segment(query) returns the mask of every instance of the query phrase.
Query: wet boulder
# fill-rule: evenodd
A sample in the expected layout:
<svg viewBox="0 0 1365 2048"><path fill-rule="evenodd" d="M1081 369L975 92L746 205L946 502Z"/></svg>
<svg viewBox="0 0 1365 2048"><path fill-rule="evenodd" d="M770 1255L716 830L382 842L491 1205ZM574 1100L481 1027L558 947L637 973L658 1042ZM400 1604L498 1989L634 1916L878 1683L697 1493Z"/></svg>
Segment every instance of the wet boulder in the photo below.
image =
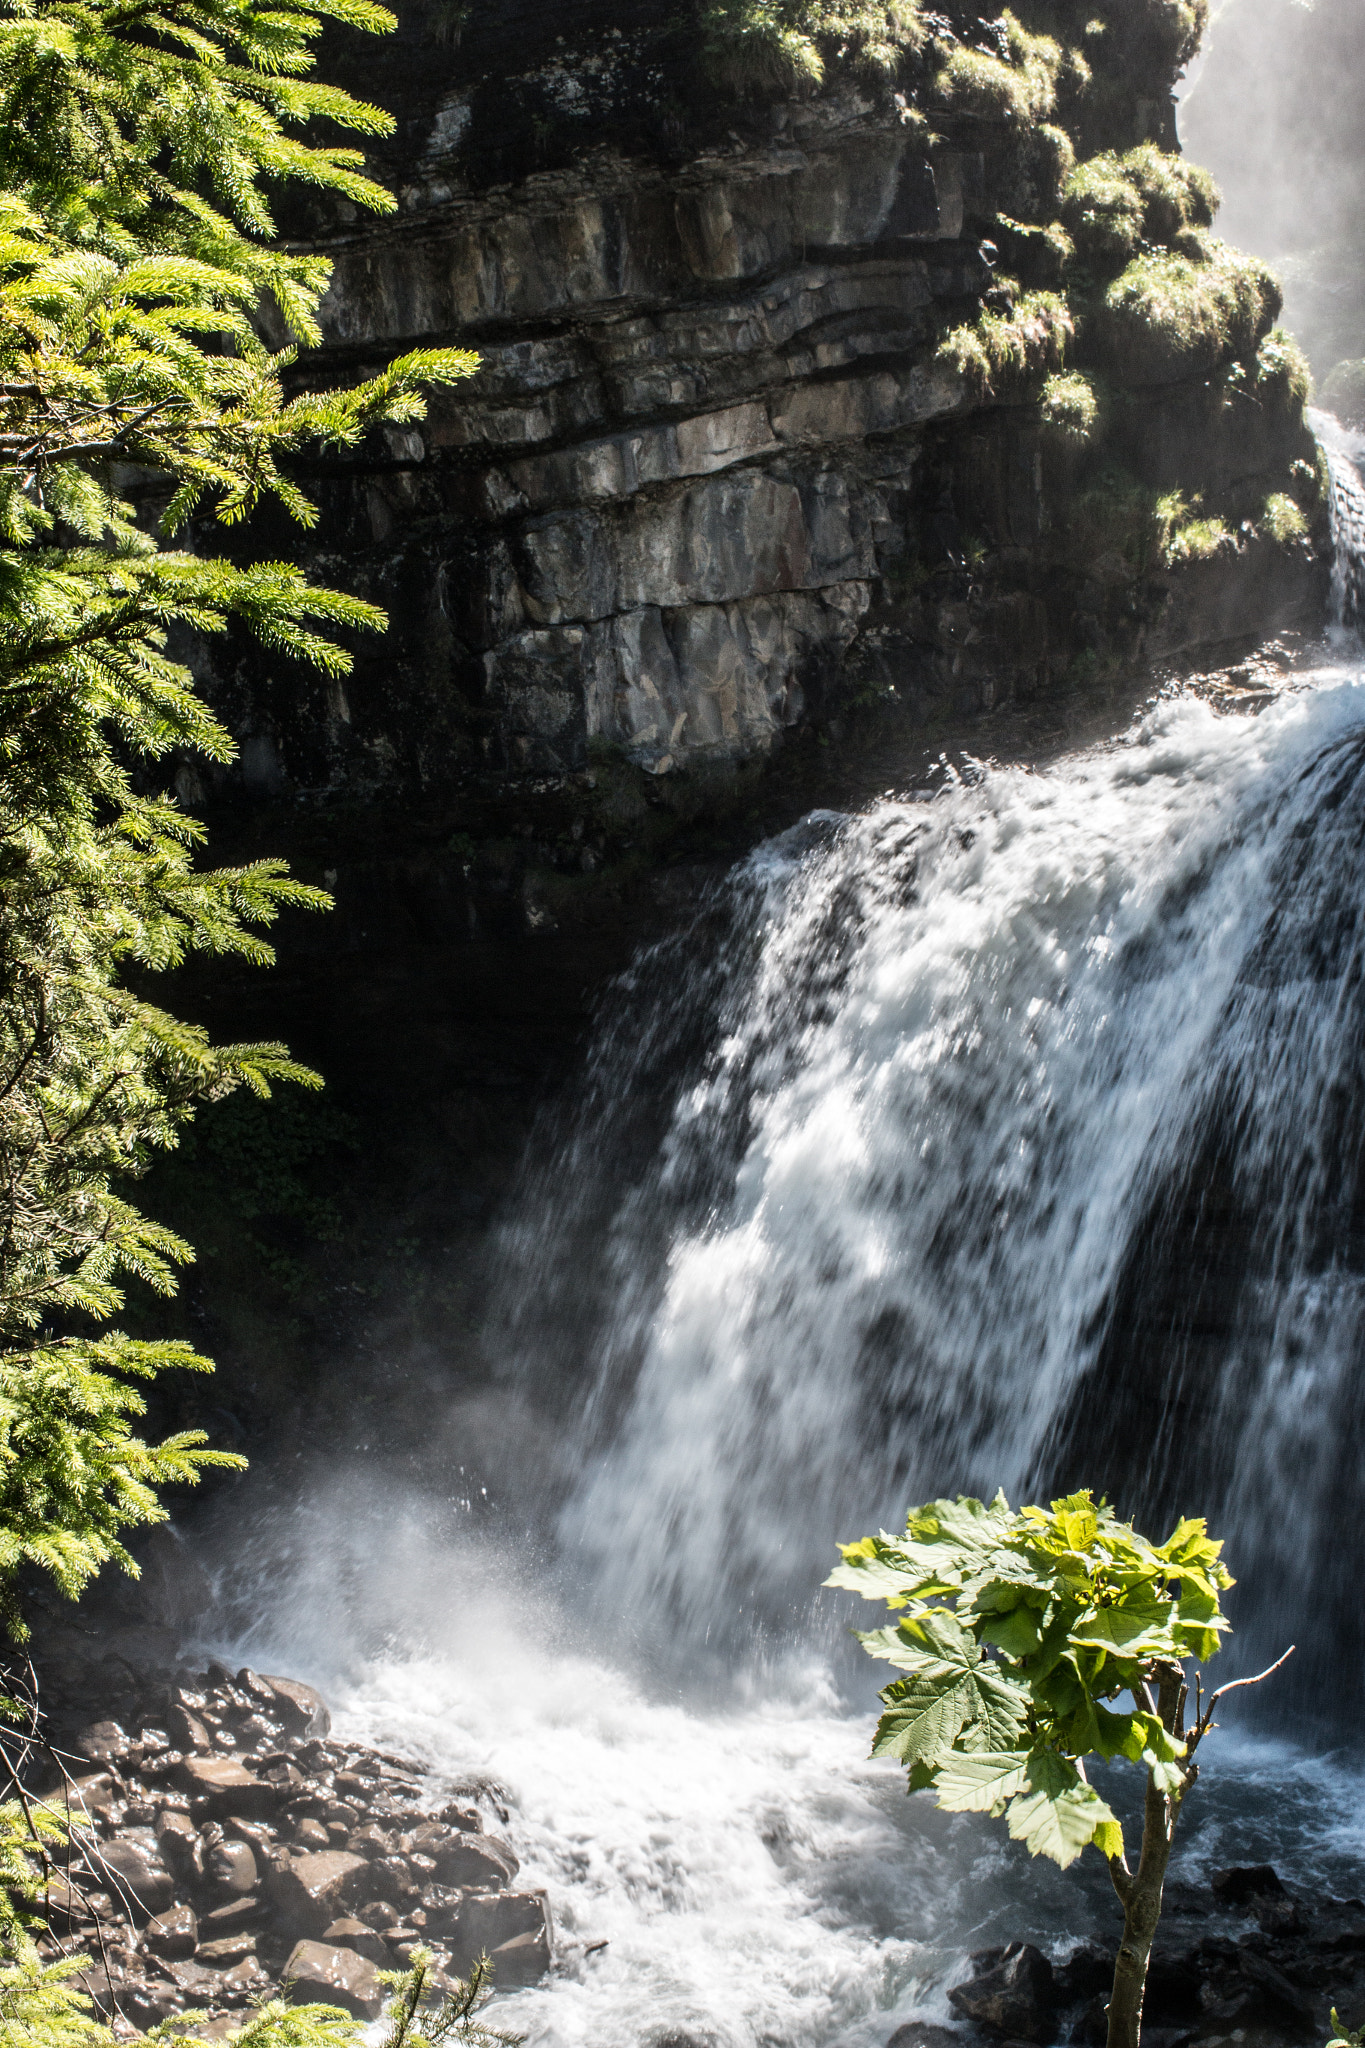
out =
<svg viewBox="0 0 1365 2048"><path fill-rule="evenodd" d="M175 1748L183 1753L208 1754L213 1746L207 1726L199 1716L177 1701L172 1704L168 1714L168 1733Z"/></svg>
<svg viewBox="0 0 1365 2048"><path fill-rule="evenodd" d="M75 1738L74 1747L78 1753L90 1761L99 1764L122 1763L139 1754L138 1745L116 1720L101 1720L89 1725Z"/></svg>
<svg viewBox="0 0 1365 2048"><path fill-rule="evenodd" d="M390 1968L392 1960L390 1950L381 1935L353 1916L344 1916L331 1923L325 1931L322 1939L325 1944L350 1950L381 1968Z"/></svg>
<svg viewBox="0 0 1365 2048"><path fill-rule="evenodd" d="M264 1675L262 1682L271 1689L274 1701L272 1709L292 1736L321 1738L329 1733L331 1725L330 1713L320 1695L311 1687L298 1681L272 1675Z"/></svg>
<svg viewBox="0 0 1365 2048"><path fill-rule="evenodd" d="M274 1812L279 1802L278 1790L255 1775L234 1758L220 1755L204 1756L186 1756L179 1768L180 1782L193 1801L199 1799L205 1801L205 1810L217 1817L264 1817Z"/></svg>
<svg viewBox="0 0 1365 2048"><path fill-rule="evenodd" d="M293 1985L296 2002L320 2002L344 2007L359 2018L376 2018L382 2006L382 1992L374 1964L356 1951L317 1940L298 1941L286 1962L283 1975Z"/></svg>
<svg viewBox="0 0 1365 2048"><path fill-rule="evenodd" d="M197 1828L188 1814L171 1809L163 1809L156 1824L157 1843L162 1859L178 1884L192 1886L202 1880L205 1865L204 1845Z"/></svg>
<svg viewBox="0 0 1365 2048"><path fill-rule="evenodd" d="M404 1859L396 1855L383 1855L372 1858L356 1857L362 1868L346 1884L345 1895L349 1902L358 1906L378 1899L397 1905L416 1900L421 1889L419 1881Z"/></svg>
<svg viewBox="0 0 1365 2048"><path fill-rule="evenodd" d="M519 1860L509 1845L498 1836L468 1833L455 1835L433 1850L436 1880L442 1884L467 1888L497 1888L510 1883L520 1870Z"/></svg>
<svg viewBox="0 0 1365 2048"><path fill-rule="evenodd" d="M148 1922L143 1934L143 1946L148 1952L170 1959L193 1957L198 1946L198 1924L196 1915L188 1905L174 1905Z"/></svg>
<svg viewBox="0 0 1365 2048"><path fill-rule="evenodd" d="M258 1867L251 1847L247 1842L235 1839L222 1841L210 1851L206 1864L205 1876L215 1892L232 1896L242 1896L254 1891L259 1881Z"/></svg>
<svg viewBox="0 0 1365 2048"><path fill-rule="evenodd" d="M214 1940L235 1933L259 1920L265 1908L265 1902L259 1894L253 1893L231 1899L200 1915L201 1940Z"/></svg>
<svg viewBox="0 0 1365 2048"><path fill-rule="evenodd" d="M103 1868L101 1874L119 1894L135 1918L151 1919L173 1904L175 1888L172 1878L160 1855L155 1837L145 1828L128 1832L101 1846L99 1853Z"/></svg>
<svg viewBox="0 0 1365 2048"><path fill-rule="evenodd" d="M480 1833L483 1828L482 1818L476 1809L455 1804L451 1804L444 1807L438 1817L438 1824L464 1832Z"/></svg>
<svg viewBox="0 0 1365 2048"><path fill-rule="evenodd" d="M899 2026L887 2041L886 2048L963 2048L964 2037L948 2026L920 2020L912 2020Z"/></svg>
<svg viewBox="0 0 1365 2048"><path fill-rule="evenodd" d="M453 1931L452 1944L454 1966L464 1976L480 1954L487 1953L495 1968L495 1982L503 1987L534 1982L549 1966L552 1959L553 1930L548 1900L542 1891L477 1893L463 1899Z"/></svg>
<svg viewBox="0 0 1365 2048"><path fill-rule="evenodd" d="M966 1983L948 1989L948 1999L956 2011L999 2035L1039 2043L1051 2038L1056 1999L1051 1965L1036 1947L1025 1943L1012 1943L1002 1951L988 1951L979 1961L988 1965Z"/></svg>
<svg viewBox="0 0 1365 2048"><path fill-rule="evenodd" d="M222 1935L202 1944L198 1952L198 1960L206 1966L218 1968L233 1964L255 1954L258 1939L253 1932L243 1928L231 1933Z"/></svg>
<svg viewBox="0 0 1365 2048"><path fill-rule="evenodd" d="M269 1883L270 1898L286 1930L306 1935L321 1936L327 1926L352 1904L352 1887L357 1877L373 1867L365 1859L343 1851L323 1851L275 1861Z"/></svg>

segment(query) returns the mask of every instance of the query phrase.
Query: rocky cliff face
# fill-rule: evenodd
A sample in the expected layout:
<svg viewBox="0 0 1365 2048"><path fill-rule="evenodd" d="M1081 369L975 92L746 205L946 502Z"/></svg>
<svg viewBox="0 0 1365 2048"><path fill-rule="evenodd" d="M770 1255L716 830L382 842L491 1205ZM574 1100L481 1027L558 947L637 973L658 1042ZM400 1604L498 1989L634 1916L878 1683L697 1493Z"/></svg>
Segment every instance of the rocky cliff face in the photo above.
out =
<svg viewBox="0 0 1365 2048"><path fill-rule="evenodd" d="M1167 190L1173 82L1199 20L1183 0L1044 0L994 22L959 6L912 21L892 69L873 72L827 36L823 82L791 87L727 53L724 10L640 0L472 5L458 22L440 0L411 0L388 48L337 48L327 68L399 111L399 133L378 165L401 199L389 220L297 219L294 230L334 259L323 370L335 376L436 337L478 347L484 364L475 382L433 400L427 421L309 479L325 515L310 565L387 606L394 628L342 688L272 666L244 647L212 660L210 689L243 741L240 775L257 794L445 795L470 776L560 775L607 747L657 775L753 756L851 694L898 694L918 717L969 711L1140 658L1159 659L1313 617L1325 580L1307 533L1320 512L1294 374L1266 355L1277 302L1268 281L1220 256L1191 190ZM1098 158L1100 197L1071 173Z"/></svg>

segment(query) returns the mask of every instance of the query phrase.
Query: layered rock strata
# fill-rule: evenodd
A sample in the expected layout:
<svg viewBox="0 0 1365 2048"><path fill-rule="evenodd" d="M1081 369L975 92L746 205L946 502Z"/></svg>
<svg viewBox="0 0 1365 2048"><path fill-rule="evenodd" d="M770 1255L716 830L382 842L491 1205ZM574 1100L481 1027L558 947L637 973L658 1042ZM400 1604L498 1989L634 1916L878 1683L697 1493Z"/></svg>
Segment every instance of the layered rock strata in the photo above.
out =
<svg viewBox="0 0 1365 2048"><path fill-rule="evenodd" d="M468 9L457 40L423 0L379 59L344 48L328 67L399 109L399 139L377 165L401 196L392 219L296 222L335 262L320 368L339 376L425 341L458 341L482 352L478 378L433 400L429 419L311 477L325 517L309 566L385 604L393 631L345 683L314 683L242 649L208 669L211 692L242 740L241 777L257 796L447 792L472 773L561 774L606 747L655 772L753 756L850 693L901 692L920 715L968 712L1118 663L1175 656L1312 618L1324 592L1323 566L1299 534L1315 515L1312 452L1295 395L1263 389L1256 355L1275 314L1267 299L1242 320L1222 302L1167 332L1148 310L1035 313L1037 289L1062 284L1067 236L1058 219L1073 155L1174 143L1170 90L1193 11L1165 0L1081 10L1062 0L1022 7L1024 42L971 7L934 13L897 73L877 79L832 59L820 90L754 97L704 69L703 21L646 0ZM1164 491L1221 514L1227 545L1194 558L1162 553L1150 506ZM1066 357L1099 376L1103 418L1088 440L1040 404L1044 372ZM1272 536L1259 515L1274 492L1298 492L1307 522ZM984 376L944 341L974 330L989 344ZM1148 218L1140 248L1188 264L1172 237Z"/></svg>

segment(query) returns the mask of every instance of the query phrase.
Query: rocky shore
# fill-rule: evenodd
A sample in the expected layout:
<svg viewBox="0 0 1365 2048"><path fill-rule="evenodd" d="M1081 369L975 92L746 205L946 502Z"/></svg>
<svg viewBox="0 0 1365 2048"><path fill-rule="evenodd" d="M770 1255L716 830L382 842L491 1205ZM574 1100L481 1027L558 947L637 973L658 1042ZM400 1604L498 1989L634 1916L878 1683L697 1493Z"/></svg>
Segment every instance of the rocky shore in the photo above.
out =
<svg viewBox="0 0 1365 2048"><path fill-rule="evenodd" d="M299 1681L212 1662L205 1669L139 1670L115 1654L100 1662L102 1708L95 1718L78 1718L79 1690L44 1673L43 1690L54 1754L42 1792L71 1815L72 1848L68 1866L48 1882L46 1952L88 1955L82 1981L117 2031L132 2035L178 2012L201 2011L209 2037L241 2023L246 2008L288 1984L294 2000L337 2004L366 2019L378 2015L385 1993L378 1972L403 1967L419 1944L432 1952L438 1978L462 1975L486 1951L501 1990L533 1982L552 1961L552 1921L544 1892L517 1887L518 1857L497 1829L509 1818L493 1787L472 1785L436 1796L420 1763L332 1738L329 1711L317 1692Z"/></svg>
<svg viewBox="0 0 1365 2048"><path fill-rule="evenodd" d="M1170 1883L1154 1949L1144 2009L1143 2048L1291 2048L1328 2039L1333 2007L1352 2028L1365 2021L1365 1901L1299 1893L1284 1884L1271 1866L1228 1868L1205 1885ZM981 2044L1067 2042L1102 2048L1107 2032L1106 2006L1114 1968L1113 1952L1083 1943L1056 1966L1034 1945L1018 1942L971 1956L972 1976L949 1990L948 1999L965 2028L910 2022L894 2032L886 2048L964 2048L968 2040Z"/></svg>
<svg viewBox="0 0 1365 2048"><path fill-rule="evenodd" d="M379 1973L404 1967L419 1945L432 1953L437 1985L463 1975L486 1952L499 1991L534 1984L557 1959L548 1897L521 1879L506 1796L492 1781L437 1782L421 1761L334 1737L328 1705L307 1683L233 1664L177 1661L174 1631L146 1625L47 1635L36 1675L50 1751L47 1775L30 1781L72 1820L72 1854L49 1880L44 1953L83 1955L82 1981L117 2034L129 2039L173 2015L187 2015L194 2034L216 2039L240 2024L263 1997L340 2005L364 2020L378 2016L387 1993ZM1142 2048L1321 2048L1334 2007L1349 2027L1365 2023L1365 1901L1288 1887L1270 1866L1228 1868L1205 1883L1169 1882L1148 1985ZM888 2025L885 2048L1103 2048L1113 1950L1086 1942L1053 1957L1018 1941L972 1954L965 1978L947 1990L953 2022Z"/></svg>

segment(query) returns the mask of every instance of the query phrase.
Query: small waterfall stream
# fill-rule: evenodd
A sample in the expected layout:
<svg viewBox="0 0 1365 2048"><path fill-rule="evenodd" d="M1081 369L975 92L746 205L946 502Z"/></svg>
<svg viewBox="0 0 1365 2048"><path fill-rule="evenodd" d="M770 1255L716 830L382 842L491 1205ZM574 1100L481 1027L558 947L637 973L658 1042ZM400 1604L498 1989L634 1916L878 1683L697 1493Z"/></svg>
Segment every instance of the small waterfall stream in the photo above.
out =
<svg viewBox="0 0 1365 2048"><path fill-rule="evenodd" d="M505 2020L537 2048L881 2048L902 2017L948 2018L944 1992L968 1949L1023 1936L1059 1953L1088 1932L1111 1938L1116 1907L1103 1868L1032 1865L986 1821L907 1802L897 1772L865 1761L875 1673L844 1658L842 1605L817 1591L834 1546L931 1492L1094 1483L1144 1520L1207 1510L1241 1578L1237 1649L1250 1656L1294 1623L1304 1688L1357 1689L1364 1647L1352 1533L1360 1521L1365 1269L1365 678L1351 633L1365 592L1365 499L1351 444L1333 440L1340 623L1330 660L1248 713L1183 692L1154 703L1121 738L1035 770L968 763L853 816L818 814L754 854L628 975L606 1011L571 1126L527 1177L504 1241L501 1341L509 1413L538 1413L557 1490L556 1527L529 1543L382 1491L363 1472L339 1474L298 1509L289 1580L237 1647L323 1681L355 1733L419 1752L454 1784L477 1773L505 1789L527 1877L549 1889L562 1941L556 1975L507 2002ZM1209 1758L1181 1848L1186 1875L1232 1860L1268 1861L1327 1888L1359 1889L1365 1859L1362 1787L1346 1764L1234 1731Z"/></svg>

